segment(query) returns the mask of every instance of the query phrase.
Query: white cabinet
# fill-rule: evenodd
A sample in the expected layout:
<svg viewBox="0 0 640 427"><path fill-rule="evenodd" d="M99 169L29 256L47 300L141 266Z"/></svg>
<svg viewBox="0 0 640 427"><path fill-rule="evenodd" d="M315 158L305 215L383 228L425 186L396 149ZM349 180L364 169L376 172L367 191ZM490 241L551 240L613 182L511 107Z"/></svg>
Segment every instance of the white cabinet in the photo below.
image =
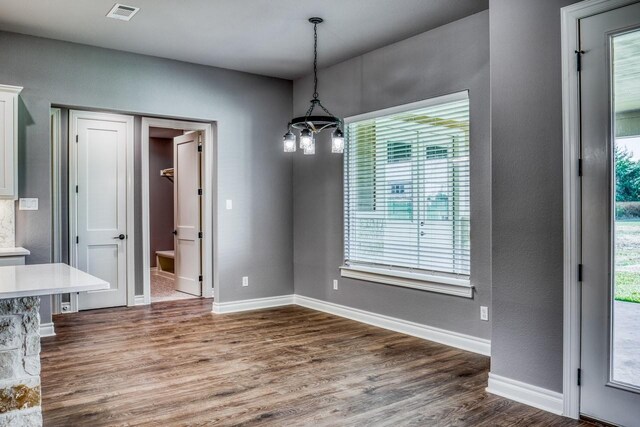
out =
<svg viewBox="0 0 640 427"><path fill-rule="evenodd" d="M18 199L18 194L18 97L22 87L4 85L0 85L0 199Z"/></svg>

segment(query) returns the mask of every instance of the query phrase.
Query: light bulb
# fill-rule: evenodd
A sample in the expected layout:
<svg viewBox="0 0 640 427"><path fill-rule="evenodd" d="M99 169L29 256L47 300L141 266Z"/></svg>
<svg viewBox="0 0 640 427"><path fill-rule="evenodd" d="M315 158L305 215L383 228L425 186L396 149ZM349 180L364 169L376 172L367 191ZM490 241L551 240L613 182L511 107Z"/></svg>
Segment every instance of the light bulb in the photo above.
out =
<svg viewBox="0 0 640 427"><path fill-rule="evenodd" d="M332 134L332 153L343 153L344 151L344 136L342 132L339 128L336 128L334 132Z"/></svg>
<svg viewBox="0 0 640 427"><path fill-rule="evenodd" d="M314 144L314 140L313 135L310 129L303 129L300 134L300 148L304 150L305 150L309 147Z"/></svg>
<svg viewBox="0 0 640 427"><path fill-rule="evenodd" d="M304 151L303 151L305 155L314 155L315 153L315 141L312 137L311 140L311 144L305 148L304 147Z"/></svg>
<svg viewBox="0 0 640 427"><path fill-rule="evenodd" d="M296 150L296 138L294 134L289 131L284 135L283 139L284 147L284 152L295 152Z"/></svg>

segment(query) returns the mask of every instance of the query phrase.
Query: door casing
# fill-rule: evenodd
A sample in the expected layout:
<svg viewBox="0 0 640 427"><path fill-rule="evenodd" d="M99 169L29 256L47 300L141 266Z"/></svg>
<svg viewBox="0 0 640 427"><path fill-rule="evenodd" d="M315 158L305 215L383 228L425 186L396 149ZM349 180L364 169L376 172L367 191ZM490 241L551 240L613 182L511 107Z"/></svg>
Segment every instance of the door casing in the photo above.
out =
<svg viewBox="0 0 640 427"><path fill-rule="evenodd" d="M578 267L581 262L581 180L578 174L581 148L580 121L580 84L576 51L579 47L579 21L584 18L636 3L639 0L588 0L561 8L561 35L563 119L563 235L564 255L563 330L563 415L575 419L580 418L580 388L578 384L578 371L581 361L581 293L578 272Z"/></svg>

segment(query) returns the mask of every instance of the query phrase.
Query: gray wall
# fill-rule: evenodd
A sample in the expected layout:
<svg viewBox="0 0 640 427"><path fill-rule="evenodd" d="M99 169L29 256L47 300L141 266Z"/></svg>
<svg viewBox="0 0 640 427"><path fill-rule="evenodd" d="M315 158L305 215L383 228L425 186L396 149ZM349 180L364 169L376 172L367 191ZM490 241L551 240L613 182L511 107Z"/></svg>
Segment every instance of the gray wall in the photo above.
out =
<svg viewBox="0 0 640 427"><path fill-rule="evenodd" d="M174 190L173 183L164 177L160 176L160 170L173 167L173 139L167 138L153 138L149 139L149 210L151 214L149 219L150 231L150 253L145 255L149 257L151 267L156 267L156 260L155 251L174 249L174 237L172 233L174 229Z"/></svg>
<svg viewBox="0 0 640 427"><path fill-rule="evenodd" d="M479 321L480 305L491 305L491 210L489 66L489 12L482 12L464 19L352 59L321 71L319 93L324 104L336 115L345 117L469 89L471 118L471 195L472 199L471 252L472 283L476 288L474 299L470 299L341 278L338 292L332 290L332 280L340 278L338 268L343 262L343 182L342 155L331 154L327 133L316 142L316 156L305 156L299 151L294 154L294 279L295 293L484 338L490 338L490 322ZM312 92L312 77L308 76L294 82L294 113L304 114Z"/></svg>
<svg viewBox="0 0 640 427"><path fill-rule="evenodd" d="M575 2L571 0L490 0L491 37L491 86L493 187L492 191L493 291L492 373L556 391L562 392L563 252L562 109L560 27L560 8Z"/></svg>
<svg viewBox="0 0 640 427"><path fill-rule="evenodd" d="M19 149L20 159L20 196L40 198L40 211L17 211L17 243L31 250L30 263L49 262L51 257L51 212L50 207L51 177L49 135L49 109L52 104L97 109L217 122L216 173L214 181L217 185L216 218L218 234L213 238L217 246L219 286L214 291L219 302L287 294L292 293L292 233L291 160L280 150L283 128L291 116L292 84L288 81L226 70L11 33L0 32L0 83L24 86L21 98ZM224 210L224 199L234 199L234 210ZM241 287L241 276L250 276L250 287ZM139 235L140 202L138 198L135 208ZM140 169L135 168L136 188L140 188ZM141 255L141 245L138 241L137 260Z"/></svg>

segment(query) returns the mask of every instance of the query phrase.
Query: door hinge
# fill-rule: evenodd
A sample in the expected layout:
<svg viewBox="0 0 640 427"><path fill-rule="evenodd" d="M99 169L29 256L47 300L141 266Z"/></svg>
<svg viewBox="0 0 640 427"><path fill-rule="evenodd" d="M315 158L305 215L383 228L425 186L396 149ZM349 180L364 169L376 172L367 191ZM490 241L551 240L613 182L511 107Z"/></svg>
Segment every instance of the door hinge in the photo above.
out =
<svg viewBox="0 0 640 427"><path fill-rule="evenodd" d="M202 189L198 189L197 194L200 196L202 196Z"/></svg>
<svg viewBox="0 0 640 427"><path fill-rule="evenodd" d="M76 135L75 139L76 143L79 142L79 135Z"/></svg>
<svg viewBox="0 0 640 427"><path fill-rule="evenodd" d="M583 173L583 163L581 158L579 159L578 160L578 176L581 177L582 177Z"/></svg>
<svg viewBox="0 0 640 427"><path fill-rule="evenodd" d="M577 385L580 386L581 386L581 370L579 367L577 370Z"/></svg>
<svg viewBox="0 0 640 427"><path fill-rule="evenodd" d="M76 236L76 244L80 243L79 242L79 236Z"/></svg>
<svg viewBox="0 0 640 427"><path fill-rule="evenodd" d="M582 264L578 264L578 281L581 282L582 282L583 276L583 266Z"/></svg>
<svg viewBox="0 0 640 427"><path fill-rule="evenodd" d="M201 274L199 277L199 282L202 282L203 281L203 277Z"/></svg>
<svg viewBox="0 0 640 427"><path fill-rule="evenodd" d="M576 58L576 71L579 72L581 71L581 60L582 56L585 52L582 50L575 50Z"/></svg>
<svg viewBox="0 0 640 427"><path fill-rule="evenodd" d="M198 147L198 152L202 152L203 151L202 144L199 144Z"/></svg>
<svg viewBox="0 0 640 427"><path fill-rule="evenodd" d="M75 190L76 193L80 192L79 191L79 187L80 186L76 185Z"/></svg>
<svg viewBox="0 0 640 427"><path fill-rule="evenodd" d="M203 237L203 233L201 230L198 234L198 236L201 240Z"/></svg>

